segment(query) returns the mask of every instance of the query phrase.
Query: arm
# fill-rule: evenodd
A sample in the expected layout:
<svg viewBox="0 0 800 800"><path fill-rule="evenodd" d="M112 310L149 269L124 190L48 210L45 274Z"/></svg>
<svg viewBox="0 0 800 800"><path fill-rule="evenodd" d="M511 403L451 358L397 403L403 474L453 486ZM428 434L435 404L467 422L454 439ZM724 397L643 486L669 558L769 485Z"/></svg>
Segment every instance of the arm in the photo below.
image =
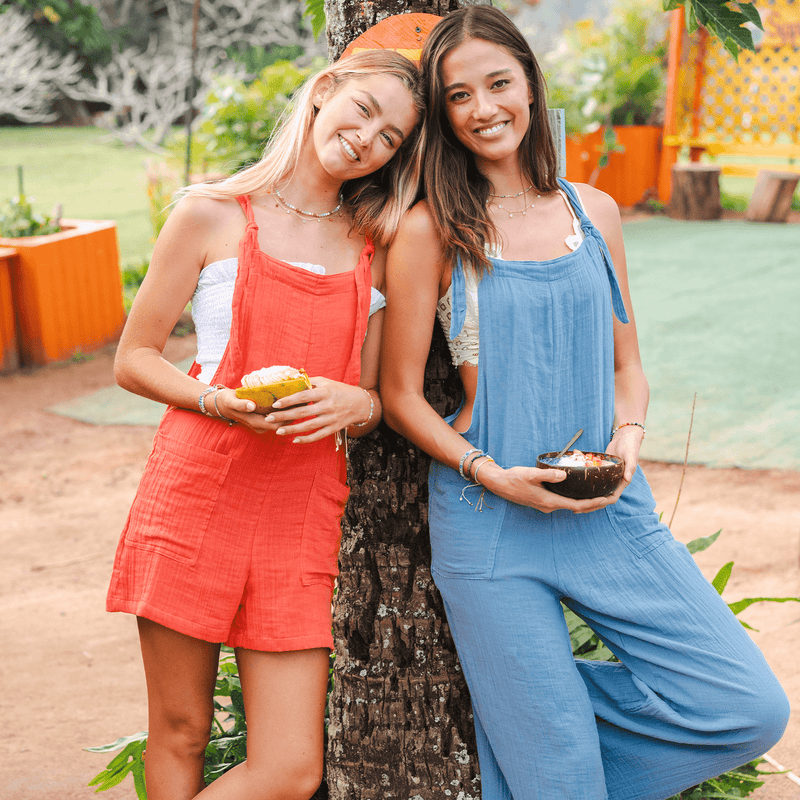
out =
<svg viewBox="0 0 800 800"><path fill-rule="evenodd" d="M426 207L420 202L405 218L390 252L387 267L387 305L382 354L381 388L386 422L436 459L456 470L462 457L472 446L465 438L451 428L426 401L423 394L424 375L443 275L442 251ZM506 469L484 459L477 459L471 465L470 476L481 463L480 482L494 493L508 500L548 512L562 507L577 512L590 511L609 504L609 497L578 501L556 495L541 486L543 481L555 482L565 478L563 470L514 467Z"/></svg>
<svg viewBox="0 0 800 800"><path fill-rule="evenodd" d="M615 405L616 424L636 421L644 426L649 400L649 386L642 367L629 287L626 261L620 216L616 203L606 194L588 186L581 185L580 191L587 207L587 213L601 232L611 253L621 292L630 321L625 325L614 317ZM639 452L644 435L644 429L631 425L618 429L606 451L621 457L625 462L625 471L622 485L615 494L619 495L632 478L639 460Z"/></svg>
<svg viewBox="0 0 800 800"><path fill-rule="evenodd" d="M201 198L184 198L172 211L158 239L146 277L136 297L120 341L115 360L115 378L120 386L132 392L166 404L199 411L198 398L207 385L185 374L163 358L163 348L178 318L193 294L200 272L217 237L240 235L241 213L235 201L220 201ZM250 401L239 399L231 392L219 392L218 405L225 415L251 425L264 427L263 417L247 412L256 406ZM213 412L213 401L207 407Z"/></svg>

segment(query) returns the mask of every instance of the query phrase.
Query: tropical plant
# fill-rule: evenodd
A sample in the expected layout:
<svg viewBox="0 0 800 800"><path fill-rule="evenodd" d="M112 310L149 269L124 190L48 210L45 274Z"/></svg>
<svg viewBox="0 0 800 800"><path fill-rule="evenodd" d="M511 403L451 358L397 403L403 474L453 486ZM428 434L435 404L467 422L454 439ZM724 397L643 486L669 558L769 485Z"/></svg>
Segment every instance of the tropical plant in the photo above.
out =
<svg viewBox="0 0 800 800"><path fill-rule="evenodd" d="M23 193L8 200L4 207L0 207L0 237L15 238L45 235L59 232L61 228L58 221L54 221L48 216L35 211L30 202Z"/></svg>
<svg viewBox="0 0 800 800"><path fill-rule="evenodd" d="M567 133L584 133L594 131L602 125L646 124L658 121L662 110L666 79L666 32L665 17L657 0L615 0L607 19L600 26L591 20L584 20L565 33L558 47L542 59L550 93L550 106L565 108Z"/></svg>

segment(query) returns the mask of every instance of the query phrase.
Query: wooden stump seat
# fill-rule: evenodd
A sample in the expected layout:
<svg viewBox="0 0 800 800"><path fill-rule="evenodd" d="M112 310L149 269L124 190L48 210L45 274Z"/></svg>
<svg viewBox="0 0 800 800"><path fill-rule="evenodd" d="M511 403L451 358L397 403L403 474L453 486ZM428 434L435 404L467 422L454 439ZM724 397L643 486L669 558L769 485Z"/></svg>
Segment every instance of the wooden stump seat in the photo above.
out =
<svg viewBox="0 0 800 800"><path fill-rule="evenodd" d="M792 198L800 178L797 173L762 170L758 174L756 184L746 212L745 217L748 221L765 222L786 222L788 218L791 207Z"/></svg>
<svg viewBox="0 0 800 800"><path fill-rule="evenodd" d="M672 168L672 189L670 201L670 215L678 219L693 220L718 220L722 214L719 181L721 166L692 162L676 164Z"/></svg>

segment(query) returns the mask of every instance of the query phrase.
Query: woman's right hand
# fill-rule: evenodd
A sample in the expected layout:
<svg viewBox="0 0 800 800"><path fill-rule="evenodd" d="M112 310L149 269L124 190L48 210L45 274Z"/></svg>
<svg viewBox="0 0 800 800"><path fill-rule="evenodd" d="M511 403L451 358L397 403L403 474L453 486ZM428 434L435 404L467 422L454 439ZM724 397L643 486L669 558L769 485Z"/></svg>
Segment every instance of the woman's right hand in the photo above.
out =
<svg viewBox="0 0 800 800"><path fill-rule="evenodd" d="M545 482L556 483L566 479L566 472L562 470L519 466L505 469L493 462L487 462L480 468L479 481L488 490L502 498L514 503L536 509L544 513L549 513L561 509L569 510L575 513L586 513L597 510L615 502L616 497L602 497L580 500L564 497L549 490L542 485Z"/></svg>
<svg viewBox="0 0 800 800"><path fill-rule="evenodd" d="M216 416L219 411L221 417L243 424L260 435L270 430L274 431L277 426L267 422L264 413L255 413L256 404L251 400L237 397L234 389L225 388L215 392L210 392L205 399L205 407L211 416Z"/></svg>

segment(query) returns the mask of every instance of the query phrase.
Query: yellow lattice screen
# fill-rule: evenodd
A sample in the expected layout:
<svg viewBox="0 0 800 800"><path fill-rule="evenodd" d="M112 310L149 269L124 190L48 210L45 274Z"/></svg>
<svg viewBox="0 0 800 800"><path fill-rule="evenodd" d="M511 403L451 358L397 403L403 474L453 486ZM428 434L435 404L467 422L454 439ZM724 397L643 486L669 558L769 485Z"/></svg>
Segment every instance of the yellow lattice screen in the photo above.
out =
<svg viewBox="0 0 800 800"><path fill-rule="evenodd" d="M800 2L796 0L762 0L758 3L766 32L756 32L757 52L743 51L737 63L716 39L685 35L678 82L677 137L681 144L699 145L711 153L800 159Z"/></svg>

